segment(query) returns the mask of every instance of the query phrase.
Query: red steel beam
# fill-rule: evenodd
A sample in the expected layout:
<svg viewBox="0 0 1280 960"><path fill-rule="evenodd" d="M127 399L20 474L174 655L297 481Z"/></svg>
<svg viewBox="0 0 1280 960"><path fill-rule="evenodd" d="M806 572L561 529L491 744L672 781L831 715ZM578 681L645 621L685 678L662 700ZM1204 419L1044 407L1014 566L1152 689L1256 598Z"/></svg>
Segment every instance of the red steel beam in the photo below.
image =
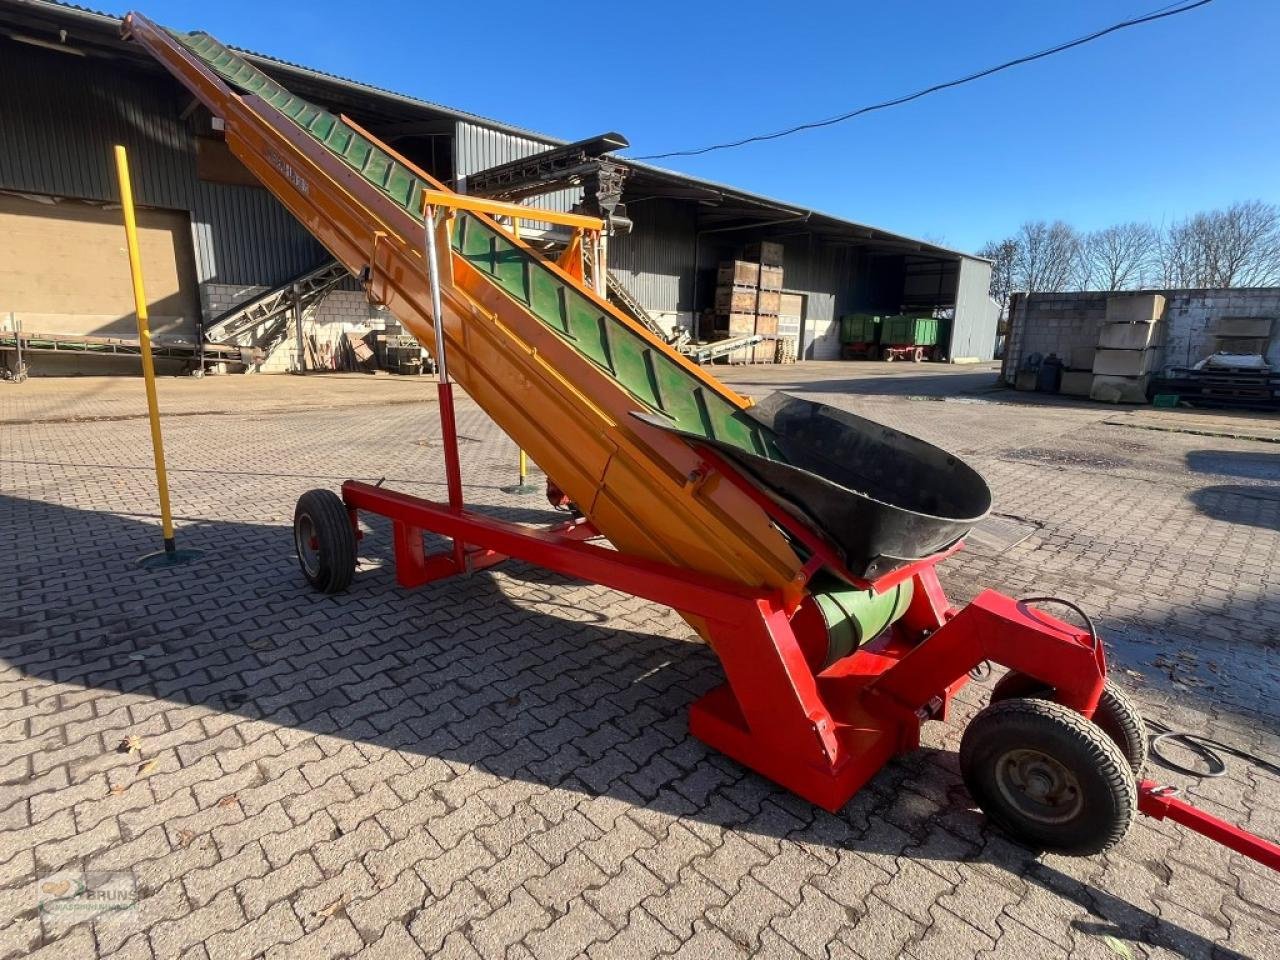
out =
<svg viewBox="0 0 1280 960"><path fill-rule="evenodd" d="M1183 825L1217 843L1254 860L1275 871L1280 871L1280 846L1218 818L1174 796L1169 788L1144 779L1139 785L1139 811L1158 820L1168 819Z"/></svg>
<svg viewBox="0 0 1280 960"><path fill-rule="evenodd" d="M468 544L475 545L669 606L683 613L731 624L753 614L751 607L759 602L782 608L780 596L686 569L675 567L583 542L572 534L539 529L440 504L351 479L342 485L343 499L350 508L367 511Z"/></svg>

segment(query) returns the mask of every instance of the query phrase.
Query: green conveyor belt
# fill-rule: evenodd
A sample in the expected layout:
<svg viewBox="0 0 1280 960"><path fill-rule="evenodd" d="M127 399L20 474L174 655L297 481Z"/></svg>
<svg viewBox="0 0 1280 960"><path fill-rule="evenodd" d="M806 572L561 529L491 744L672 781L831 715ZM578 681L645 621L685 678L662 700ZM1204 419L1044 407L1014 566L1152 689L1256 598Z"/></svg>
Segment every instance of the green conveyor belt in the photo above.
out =
<svg viewBox="0 0 1280 960"><path fill-rule="evenodd" d="M650 341L612 311L604 311L583 291L547 267L546 262L476 216L462 212L455 218L452 244L455 251L636 398L643 407L668 417L678 429L721 441L772 459L783 460L768 430L744 414L734 403L688 371L670 349ZM434 187L333 114L294 95L206 33L173 34L184 45L236 89L261 97L407 212L420 220L423 191Z"/></svg>

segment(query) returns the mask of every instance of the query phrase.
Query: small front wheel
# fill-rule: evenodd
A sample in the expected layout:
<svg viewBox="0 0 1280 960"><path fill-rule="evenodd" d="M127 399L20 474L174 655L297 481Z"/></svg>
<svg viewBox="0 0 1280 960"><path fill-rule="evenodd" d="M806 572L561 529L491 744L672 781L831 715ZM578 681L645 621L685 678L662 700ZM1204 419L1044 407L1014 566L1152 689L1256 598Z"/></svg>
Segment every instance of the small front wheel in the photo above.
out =
<svg viewBox="0 0 1280 960"><path fill-rule="evenodd" d="M1121 748L1136 778L1141 775L1148 756L1149 745L1144 721L1135 704L1120 687L1108 678L1105 683L1092 718L1093 723L1101 729ZM990 704L1017 697L1055 700L1055 691L1033 677L1011 670L995 684L990 697Z"/></svg>
<svg viewBox="0 0 1280 960"><path fill-rule="evenodd" d="M314 489L302 494L295 507L294 522L295 545L300 567L305 577L312 586L328 595L347 589L354 575L357 555L355 531L345 503L330 490Z"/></svg>
<svg viewBox="0 0 1280 960"><path fill-rule="evenodd" d="M1071 709L1047 700L1014 698L994 703L980 712L964 731L959 757L962 776L970 794L989 818L1013 838L1035 849L1077 855L1097 854L1115 845L1127 832L1137 811L1137 788L1134 775L1121 749L1100 728Z"/></svg>

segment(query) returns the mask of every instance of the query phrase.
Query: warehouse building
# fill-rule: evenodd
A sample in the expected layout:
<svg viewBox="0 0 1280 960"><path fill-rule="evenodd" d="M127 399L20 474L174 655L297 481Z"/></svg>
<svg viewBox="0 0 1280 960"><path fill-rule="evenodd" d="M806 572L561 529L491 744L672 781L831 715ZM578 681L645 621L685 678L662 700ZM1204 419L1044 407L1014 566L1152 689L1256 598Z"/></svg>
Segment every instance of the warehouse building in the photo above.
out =
<svg viewBox="0 0 1280 960"><path fill-rule="evenodd" d="M0 330L38 331L62 353L30 357L34 373L99 373L136 371L127 342L136 337L111 154L115 142L129 148L140 214L144 264L156 340L173 355L166 369L189 368L198 345L228 310L306 276L329 260L325 251L228 151L214 118L137 47L121 39L118 17L44 0L0 0ZM937 311L952 318L946 356L952 359L991 359L997 317L987 293L991 265L982 259L729 187L620 158L622 200L633 229L609 240L609 266L630 297L663 328L708 332L719 263L764 240L783 245L786 317L799 335L799 359L825 359L839 356L839 316L854 312ZM259 55L251 61L299 95L349 117L437 177L460 184L499 164L544 152L563 142L512 126ZM385 325L387 320L351 279L323 287L305 315L325 339ZM286 369L297 361L291 338L279 337L270 358L257 357L256 369ZM563 189L535 201L566 209L581 196L581 190Z"/></svg>

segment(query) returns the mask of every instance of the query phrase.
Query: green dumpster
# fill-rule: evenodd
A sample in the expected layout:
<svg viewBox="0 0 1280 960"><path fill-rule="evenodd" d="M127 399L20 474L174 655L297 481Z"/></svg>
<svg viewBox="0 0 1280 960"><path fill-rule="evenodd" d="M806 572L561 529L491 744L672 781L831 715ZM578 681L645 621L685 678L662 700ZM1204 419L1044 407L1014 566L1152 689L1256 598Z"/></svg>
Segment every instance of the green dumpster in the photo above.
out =
<svg viewBox="0 0 1280 960"><path fill-rule="evenodd" d="M847 314L841 318L841 344L863 343L868 344L877 342L881 317L861 313Z"/></svg>

